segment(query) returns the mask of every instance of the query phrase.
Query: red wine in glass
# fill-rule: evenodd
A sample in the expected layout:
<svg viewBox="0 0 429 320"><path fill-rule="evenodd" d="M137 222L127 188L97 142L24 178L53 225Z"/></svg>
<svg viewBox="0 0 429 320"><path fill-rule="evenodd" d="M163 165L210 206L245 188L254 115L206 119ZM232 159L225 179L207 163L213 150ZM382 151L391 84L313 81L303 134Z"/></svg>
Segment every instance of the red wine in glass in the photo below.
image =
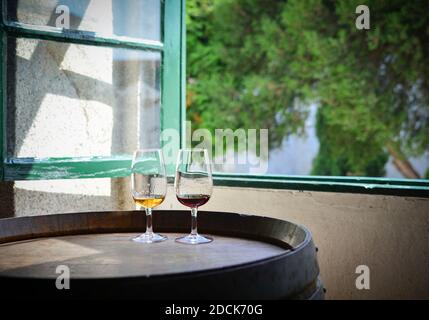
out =
<svg viewBox="0 0 429 320"><path fill-rule="evenodd" d="M214 239L198 234L197 228L197 216L198 208L208 202L212 193L213 184L210 161L207 149L183 149L179 151L177 164L176 168L175 185L176 196L179 202L187 207L191 208L191 232L189 235L177 238L176 242L187 244L197 244L210 243Z"/></svg>
<svg viewBox="0 0 429 320"><path fill-rule="evenodd" d="M208 202L209 198L210 200L210 195L206 195L203 194L199 195L189 195L177 196L178 201L182 204L188 207L192 208L196 208L203 205Z"/></svg>

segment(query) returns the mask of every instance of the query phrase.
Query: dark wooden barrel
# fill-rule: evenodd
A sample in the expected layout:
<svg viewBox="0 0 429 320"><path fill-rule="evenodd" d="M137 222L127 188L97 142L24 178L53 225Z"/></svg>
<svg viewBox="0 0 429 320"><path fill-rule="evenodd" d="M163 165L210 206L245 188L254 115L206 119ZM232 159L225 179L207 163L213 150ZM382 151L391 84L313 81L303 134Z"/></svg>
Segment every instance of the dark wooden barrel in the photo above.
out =
<svg viewBox="0 0 429 320"><path fill-rule="evenodd" d="M154 212L153 222L155 231L167 235L170 239L162 243L148 244L135 243L129 239L145 230L145 217L142 211L99 212L66 214L0 219L0 288L12 298L121 298L162 299L323 299L323 288L320 282L316 251L310 232L303 227L286 221L266 217L216 212L199 212L199 233L212 235L215 239L212 243L194 246L174 242L174 237L190 232L190 213L186 211L159 211ZM58 265L66 265L70 271L70 290L59 290L56 286Z"/></svg>

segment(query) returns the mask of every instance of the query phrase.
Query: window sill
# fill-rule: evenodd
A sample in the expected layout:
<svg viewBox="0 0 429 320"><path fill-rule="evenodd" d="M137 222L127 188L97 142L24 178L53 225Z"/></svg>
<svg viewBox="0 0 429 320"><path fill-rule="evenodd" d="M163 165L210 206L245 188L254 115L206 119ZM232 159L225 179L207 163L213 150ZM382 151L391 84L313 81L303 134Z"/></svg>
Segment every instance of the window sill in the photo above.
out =
<svg viewBox="0 0 429 320"><path fill-rule="evenodd" d="M401 196L429 198L429 180L424 179L420 180L393 179L383 178L357 177L336 177L314 176L256 176L236 174L222 174L216 173L214 176L214 184L219 186L259 188L282 189L286 189L304 191L320 191L331 192L352 193L371 194Z"/></svg>
<svg viewBox="0 0 429 320"><path fill-rule="evenodd" d="M429 198L429 180L425 179L417 180L362 177L339 177L317 176L282 176L266 175L262 176L237 174L214 173L214 184L218 186L281 189L304 191L316 191L369 194L388 195ZM21 180L72 179L82 178L125 177L130 175L131 156L117 156L114 157L76 158L32 159L11 159L4 163L4 180L8 181ZM174 182L174 174L169 174L169 183ZM170 173L175 170L171 167Z"/></svg>

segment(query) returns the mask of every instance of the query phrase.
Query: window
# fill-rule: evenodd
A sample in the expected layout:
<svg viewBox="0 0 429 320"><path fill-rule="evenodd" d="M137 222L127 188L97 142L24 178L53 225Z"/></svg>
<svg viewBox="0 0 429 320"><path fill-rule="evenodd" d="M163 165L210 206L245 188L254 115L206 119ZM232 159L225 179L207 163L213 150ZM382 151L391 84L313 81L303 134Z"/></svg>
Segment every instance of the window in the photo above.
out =
<svg viewBox="0 0 429 320"><path fill-rule="evenodd" d="M382 6L374 9L384 12L373 17L370 30L356 30L354 8L338 5L339 14L333 14L328 4L313 5L304 0L282 2L276 1L187 1L187 77L185 77L185 0L144 0L138 1L100 0L2 1L1 47L2 61L1 84L2 108L0 115L1 178L5 181L51 179L121 177L129 175L131 152L138 147L175 146L170 156L181 146L199 143L207 133L214 134L215 129L231 129L237 142L244 137L237 129L244 129L245 142L257 140L249 158L231 150L222 155L239 161L237 165L215 163L215 181L218 185L429 196L428 104L424 76L428 74L427 52L417 29L404 28L416 45L397 47L401 41L388 44L385 49L378 41L402 34L395 29L419 18L424 26L429 16L384 18L398 13ZM425 12L416 1L408 4L402 13ZM178 141L163 140L162 132L172 128L179 136ZM263 153L263 132L259 129L268 129L268 151ZM345 99L338 108L329 107L332 97ZM168 161L168 174L173 175L175 161ZM217 142L211 141L207 147L213 150ZM355 70L362 77L353 82ZM397 146L405 141L410 150ZM351 33L355 42L346 41ZM256 129L253 137L247 129ZM196 129L208 129L196 134ZM184 90L187 79L186 101Z"/></svg>
<svg viewBox="0 0 429 320"><path fill-rule="evenodd" d="M3 180L22 180L119 177L128 175L132 151L139 147L160 147L167 142L160 137L163 129L173 129L181 133L181 113L183 62L184 2L175 0L141 0L137 1L73 0L57 1L22 0L2 2L3 19L1 28L2 38L2 103L0 139ZM174 169L171 164L167 169L171 175ZM180 141L173 147L180 148Z"/></svg>
<svg viewBox="0 0 429 320"><path fill-rule="evenodd" d="M223 147L228 144L227 139L217 142L216 130L231 129L236 144L229 149L225 147L225 154L215 153L214 159L221 158L216 167L218 184L225 185L392 194L429 195L429 96L427 76L429 69L427 38L424 30L429 20L428 7L419 1L412 1L394 6L372 2L368 5L371 13L369 29L358 29L355 3L297 0L282 1L268 0L207 1L187 0L187 120L193 134L188 136L188 143L200 144L203 136L209 136L207 145L215 151L217 144ZM250 129L268 129L268 139L257 142L257 146L249 151L249 144L243 143L241 149L247 148L247 153L238 151L238 142L250 140ZM266 153L261 147L266 145ZM225 161L229 156L233 161Z"/></svg>

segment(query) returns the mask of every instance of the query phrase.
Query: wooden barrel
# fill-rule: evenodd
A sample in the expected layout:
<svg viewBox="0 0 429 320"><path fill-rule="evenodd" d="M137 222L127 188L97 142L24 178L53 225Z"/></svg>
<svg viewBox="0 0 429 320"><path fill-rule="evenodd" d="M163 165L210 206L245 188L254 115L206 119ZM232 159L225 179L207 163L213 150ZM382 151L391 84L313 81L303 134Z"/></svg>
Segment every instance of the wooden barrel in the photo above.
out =
<svg viewBox="0 0 429 320"><path fill-rule="evenodd" d="M212 243L194 246L174 242L174 237L190 232L190 211L166 211L156 210L153 216L154 230L168 236L168 240L160 243L144 244L134 242L130 239L145 230L145 214L139 211L99 212L64 214L0 219L0 286L10 297L51 298L130 298L153 299L323 299L323 293L315 249L310 232L303 227L286 221L266 217L216 212L200 212L198 218L200 233L212 235L215 239ZM64 276L63 271L57 268L62 265L70 270L70 288L59 290L56 285L58 276Z"/></svg>

